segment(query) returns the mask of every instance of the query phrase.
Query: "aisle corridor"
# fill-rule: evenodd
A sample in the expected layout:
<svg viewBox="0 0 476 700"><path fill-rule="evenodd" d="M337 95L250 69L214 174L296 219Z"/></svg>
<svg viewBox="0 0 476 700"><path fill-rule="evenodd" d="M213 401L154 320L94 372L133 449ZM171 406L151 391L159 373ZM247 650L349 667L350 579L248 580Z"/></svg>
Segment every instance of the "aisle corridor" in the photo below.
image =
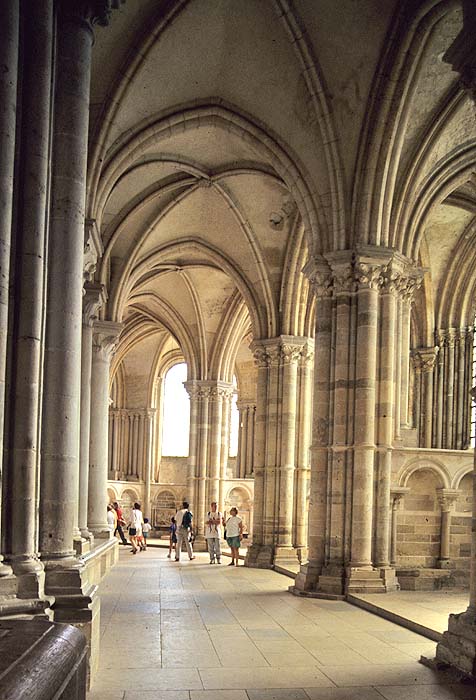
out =
<svg viewBox="0 0 476 700"><path fill-rule="evenodd" d="M88 700L383 700L445 700L474 698L474 687L437 685L443 681L417 662L421 654L432 656L436 645L422 637L343 602L301 599L287 594L289 579L271 571L208 565L208 557L200 553L194 562L184 560L178 564L166 559L166 550L153 548L134 557L121 547L120 561L101 586L101 664Z"/></svg>

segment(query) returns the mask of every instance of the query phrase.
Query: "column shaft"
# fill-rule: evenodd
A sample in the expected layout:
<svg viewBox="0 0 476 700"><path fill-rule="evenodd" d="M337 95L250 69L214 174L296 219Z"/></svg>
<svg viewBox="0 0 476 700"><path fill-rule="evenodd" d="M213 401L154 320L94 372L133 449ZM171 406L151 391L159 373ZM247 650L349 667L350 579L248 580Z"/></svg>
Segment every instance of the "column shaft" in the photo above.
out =
<svg viewBox="0 0 476 700"><path fill-rule="evenodd" d="M9 453L8 476L11 517L11 560L15 574L28 574L43 570L38 560L37 526L39 450L43 352L44 346L44 311L46 228L49 168L53 27L53 2L49 1L30 4L24 22L26 52L22 81L22 118L19 178L20 195L17 216L16 271L14 288L15 304L13 335L12 385L10 390L13 398L10 416L12 431ZM34 583L34 588L24 593L34 595L38 590Z"/></svg>
<svg viewBox="0 0 476 700"><path fill-rule="evenodd" d="M296 433L297 389L298 363L299 353L292 348L288 350L285 345L284 354L282 412L282 450L279 480L279 491L277 521L278 525L277 532L277 546L292 548L293 544L294 487L295 458L296 454Z"/></svg>
<svg viewBox="0 0 476 700"><path fill-rule="evenodd" d="M355 407L356 417L354 440L355 444L354 453L351 553L351 567L371 567L372 529L374 455L375 451L375 423L376 367L378 293L376 288L363 286L357 291L358 308Z"/></svg>
<svg viewBox="0 0 476 700"><path fill-rule="evenodd" d="M91 386L91 415L89 465L88 504L88 527L95 537L107 539L110 535L106 517L107 504L108 452L109 380L110 359L122 328L121 324L105 321L96 321L93 326L93 340Z"/></svg>
<svg viewBox="0 0 476 700"><path fill-rule="evenodd" d="M379 452L378 459L377 509L375 533L375 562L377 566L386 567L390 565L389 547L390 531L390 517L389 508L390 498L391 464L393 436L394 408L394 355L392 351L395 341L397 301L391 280L386 279L387 285L383 290L381 306L380 365L378 419Z"/></svg>
<svg viewBox="0 0 476 700"><path fill-rule="evenodd" d="M44 560L64 559L72 556L73 528L77 517L79 477L79 419L81 368L81 348L84 218L90 73L92 33L87 23L60 11L57 36L57 48L52 193L49 246L48 293L46 319L46 337L40 513L40 545Z"/></svg>

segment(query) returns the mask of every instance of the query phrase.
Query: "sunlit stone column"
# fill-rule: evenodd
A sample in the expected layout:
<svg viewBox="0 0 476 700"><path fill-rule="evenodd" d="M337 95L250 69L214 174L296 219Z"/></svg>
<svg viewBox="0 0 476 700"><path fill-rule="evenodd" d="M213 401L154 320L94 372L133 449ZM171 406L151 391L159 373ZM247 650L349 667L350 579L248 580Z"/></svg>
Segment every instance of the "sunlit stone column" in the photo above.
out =
<svg viewBox="0 0 476 700"><path fill-rule="evenodd" d="M351 546L350 569L372 569L372 532L373 490L375 447L375 413L376 391L378 289L383 263L378 259L361 255L356 263L357 291L356 368L355 409L356 417L354 432L354 455Z"/></svg>
<svg viewBox="0 0 476 700"><path fill-rule="evenodd" d="M446 387L445 397L446 409L446 427L445 431L446 437L445 447L448 449L454 449L453 436L454 424L453 420L454 406L455 374L455 351L456 331L453 327L447 330L447 351L448 363Z"/></svg>
<svg viewBox="0 0 476 700"><path fill-rule="evenodd" d="M297 466L295 471L296 515L294 539L294 546L299 549L299 561L307 561L307 548L309 505L310 452L311 442L312 414L312 386L314 355L314 341L308 341L307 345L303 350L300 361L299 421L299 433L297 447Z"/></svg>
<svg viewBox="0 0 476 700"><path fill-rule="evenodd" d="M296 559L296 555L293 545L293 522L296 457L297 446L296 439L297 431L298 389L298 367L304 347L304 343L294 343L292 337L284 337L281 349L282 380L283 384L280 429L281 437L279 477L279 495L276 514L277 530L276 546L274 558L275 563L283 562Z"/></svg>
<svg viewBox="0 0 476 700"><path fill-rule="evenodd" d="M389 550L390 536L390 514L389 510L394 417L395 377L394 355L393 350L396 339L397 305L398 284L400 277L400 271L390 264L384 271L382 277L381 299L380 372L378 403L378 438L379 444L378 457L376 523L375 532L375 565L383 569L388 568L390 564L390 554Z"/></svg>
<svg viewBox="0 0 476 700"><path fill-rule="evenodd" d="M398 523L398 513L402 499L411 490L406 487L392 487L390 494L391 522L390 558L390 562L393 567L396 567L397 563L397 545Z"/></svg>
<svg viewBox="0 0 476 700"><path fill-rule="evenodd" d="M106 518L107 508L108 452L109 380L111 356L118 342L123 325L109 321L95 321L93 325L92 365L91 378L91 415L89 461L88 506L88 529L98 538L108 539L111 535Z"/></svg>
<svg viewBox="0 0 476 700"><path fill-rule="evenodd" d="M88 501L89 479L90 442L91 406L91 379L92 363L93 323L97 321L99 309L103 306L106 300L103 286L86 282L83 304L82 348L81 359L81 402L80 425L80 463L79 486L79 527L82 537L87 540L91 540L92 534L88 528Z"/></svg>
<svg viewBox="0 0 476 700"><path fill-rule="evenodd" d="M10 267L13 209L13 192L15 157L19 41L20 0L4 0L2 7L2 20L0 24L0 105L0 456L4 454L3 438L4 434L6 369L9 301ZM0 592L10 596L16 591L11 567L3 563L3 556L0 554ZM0 509L3 501L0 497ZM2 520L0 516L0 528Z"/></svg>
<svg viewBox="0 0 476 700"><path fill-rule="evenodd" d="M53 27L53 1L32 4L24 14L24 55L21 91L21 128L18 135L19 159L17 178L19 193L16 216L15 270L13 291L14 299L10 396L10 437L7 462L9 525L6 529L9 558L18 579L18 597L43 598L44 584L43 567L38 558L37 522L40 425L44 336L44 295L46 276L46 226L48 206L48 192L50 140ZM11 3L7 2L1 13L0 24L11 21ZM4 361L2 334L3 304L0 313L0 353L2 366ZM15 86L15 77L0 57L2 80L5 71ZM1 278L8 283L8 272L1 261ZM8 157L8 143L2 142L0 149ZM0 46L5 40L8 49L8 36L0 36ZM11 107L8 102L0 108L3 112ZM2 190L8 184L1 177L0 184ZM0 98L7 97L0 86ZM3 368L0 368L0 382L3 382ZM0 194L3 200L9 191Z"/></svg>
<svg viewBox="0 0 476 700"><path fill-rule="evenodd" d="M151 501L151 485L153 465L154 449L154 428L156 420L156 409L147 409L145 416L146 421L145 428L145 472L144 476L145 484L145 494L143 508L146 517L151 517L151 509L150 505Z"/></svg>
<svg viewBox="0 0 476 700"><path fill-rule="evenodd" d="M476 680L476 460L473 470L472 540L471 545L471 564L469 606L464 613L457 615L452 614L449 618L449 630L444 633L442 641L437 645L436 659L437 663L448 664L470 676L472 680ZM463 28L447 51L443 58L447 62L451 64L454 70L459 72L461 77L461 83L476 104L476 6L473 0L463 0L463 15L464 21ZM476 388L472 388L473 398L476 399Z"/></svg>
<svg viewBox="0 0 476 700"><path fill-rule="evenodd" d="M444 376L445 358L445 334L443 330L436 331L437 345L439 349L437 368L438 366L437 379L436 415L435 438L435 448L443 448L443 428L444 406L444 384L445 380Z"/></svg>
<svg viewBox="0 0 476 700"><path fill-rule="evenodd" d="M227 477L228 461L230 446L230 433L231 411L231 404L233 395L235 391L233 385L226 386L223 382L221 388L223 405L222 410L221 440L220 461L220 470L219 493L218 501L219 507L223 512L224 506L224 495L225 481Z"/></svg>
<svg viewBox="0 0 476 700"><path fill-rule="evenodd" d="M214 501L219 502L219 489L221 469L221 456L223 405L223 401L224 397L223 392L219 386L211 386L209 403L210 415L209 438L209 460L208 464L207 505ZM204 511L207 512L208 508Z"/></svg>
<svg viewBox="0 0 476 700"><path fill-rule="evenodd" d="M303 271L309 279L316 298L316 313L313 407L309 513L308 530L308 561L302 564L294 585L295 592L307 592L315 590L318 579L326 560L326 545L329 454L331 385L333 309L332 294L332 280L331 271L326 261L322 259L310 260Z"/></svg>
<svg viewBox="0 0 476 700"><path fill-rule="evenodd" d="M190 397L189 449L187 480L188 497L189 501L194 507L197 502L197 477L196 472L198 461L198 426L199 404L199 389L193 381L183 383Z"/></svg>
<svg viewBox="0 0 476 700"><path fill-rule="evenodd" d="M421 403L423 416L421 416L420 423L423 435L421 447L432 448L433 414L433 396L434 370L438 352L438 347L430 347L428 348L419 348L418 353L420 360L420 364L422 383L422 399Z"/></svg>
<svg viewBox="0 0 476 700"><path fill-rule="evenodd" d="M437 564L438 568L446 569L450 567L450 539L451 515L456 501L461 492L458 490L442 488L437 489L438 502L441 509L440 536L440 553Z"/></svg>

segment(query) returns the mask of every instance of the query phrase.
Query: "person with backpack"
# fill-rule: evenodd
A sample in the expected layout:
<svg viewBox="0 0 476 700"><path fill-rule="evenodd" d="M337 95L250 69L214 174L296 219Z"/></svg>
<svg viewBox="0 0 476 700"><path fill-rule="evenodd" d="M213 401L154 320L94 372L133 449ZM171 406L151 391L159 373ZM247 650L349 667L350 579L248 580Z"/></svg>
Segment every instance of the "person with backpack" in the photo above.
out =
<svg viewBox="0 0 476 700"><path fill-rule="evenodd" d="M182 509L178 510L175 517L177 529L177 540L175 556L175 561L180 561L180 555L182 547L182 542L184 542L187 550L188 555L190 560L195 559L193 552L192 545L189 538L189 534L192 528L193 515L189 509L189 503L184 500Z"/></svg>

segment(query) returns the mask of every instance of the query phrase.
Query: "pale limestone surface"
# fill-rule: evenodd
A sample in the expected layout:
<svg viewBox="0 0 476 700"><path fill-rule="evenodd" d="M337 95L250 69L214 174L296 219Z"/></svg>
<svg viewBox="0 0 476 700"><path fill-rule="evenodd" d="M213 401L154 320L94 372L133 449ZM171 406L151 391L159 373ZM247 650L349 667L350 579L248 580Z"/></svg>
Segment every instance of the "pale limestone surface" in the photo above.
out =
<svg viewBox="0 0 476 700"><path fill-rule="evenodd" d="M425 699L446 700L471 697L472 689L446 686L444 677L418 664L420 654L433 655L435 644L422 637L344 602L300 599L287 594L288 579L272 571L209 565L206 556L199 554L194 562L175 563L167 559L165 550L150 549L134 558L123 548L118 564L101 584L102 613L99 669L88 700L248 700L330 700Z"/></svg>

